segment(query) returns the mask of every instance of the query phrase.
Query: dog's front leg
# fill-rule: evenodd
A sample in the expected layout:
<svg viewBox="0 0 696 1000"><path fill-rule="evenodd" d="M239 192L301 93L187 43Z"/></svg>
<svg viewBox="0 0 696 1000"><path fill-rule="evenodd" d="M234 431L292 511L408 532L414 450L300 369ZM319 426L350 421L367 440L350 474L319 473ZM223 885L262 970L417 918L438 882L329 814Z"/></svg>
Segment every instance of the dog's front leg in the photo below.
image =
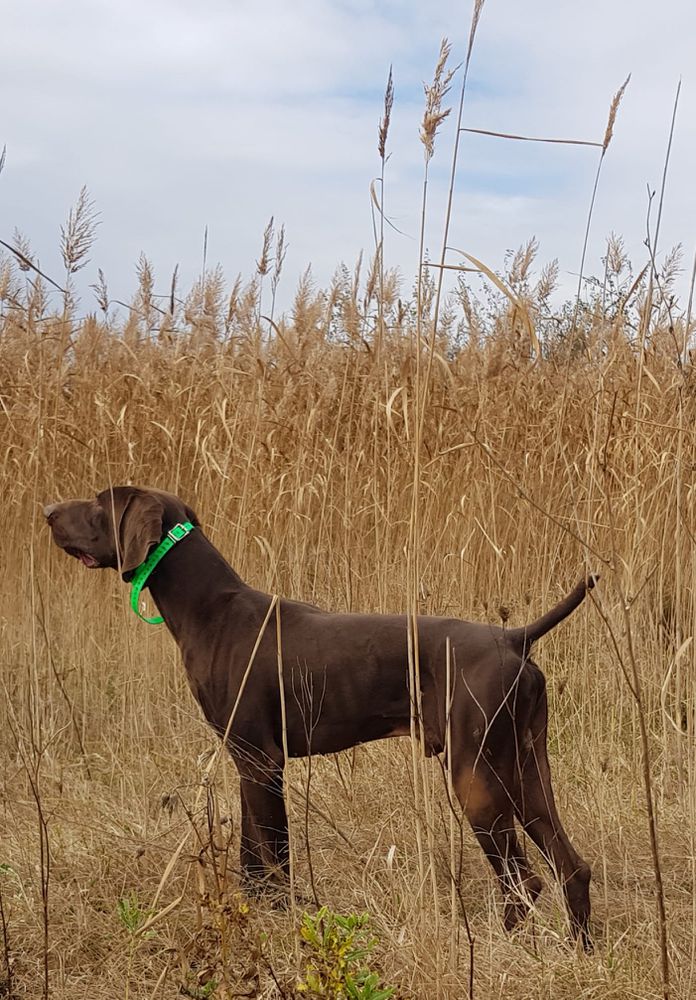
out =
<svg viewBox="0 0 696 1000"><path fill-rule="evenodd" d="M252 768L245 767L240 784L242 816L241 843L241 857L242 881L245 889L252 894L257 894L271 888L277 890L286 886L289 876L289 856L288 823L283 794L283 770L274 765Z"/></svg>

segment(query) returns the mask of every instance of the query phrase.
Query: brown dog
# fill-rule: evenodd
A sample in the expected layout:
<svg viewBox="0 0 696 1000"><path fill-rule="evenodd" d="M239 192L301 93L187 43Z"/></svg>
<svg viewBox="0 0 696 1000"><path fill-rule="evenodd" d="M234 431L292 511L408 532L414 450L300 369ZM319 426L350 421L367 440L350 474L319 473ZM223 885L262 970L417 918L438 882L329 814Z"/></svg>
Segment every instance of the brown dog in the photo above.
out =
<svg viewBox="0 0 696 1000"><path fill-rule="evenodd" d="M245 584L199 529L196 515L183 501L162 491L123 486L106 490L92 500L75 500L48 505L44 511L57 545L92 568L118 568L126 581L174 526L188 520L196 527L163 557L146 584L181 651L190 686L210 725L224 735L245 675L248 679L230 729L228 746L239 772L242 809L241 862L246 884L256 886L275 872L288 873L288 825L283 796L284 749L275 619L265 629L248 675L247 669L272 599ZM589 946L589 868L568 841L555 807L546 748L547 705L544 676L527 655L533 642L551 630L580 604L596 578L588 577L547 614L526 627L510 629L448 618L418 617L417 634L422 716L418 725L427 755L444 752L447 726L446 681L447 641L450 645L451 683L451 763L456 795L500 883L505 902L504 925L512 929L541 890L541 881L529 870L514 829L515 816L535 842L564 889L573 933ZM292 757L332 753L369 741L409 734L412 714L409 692L408 619L402 615L328 613L300 601L279 601L285 698L287 753Z"/></svg>

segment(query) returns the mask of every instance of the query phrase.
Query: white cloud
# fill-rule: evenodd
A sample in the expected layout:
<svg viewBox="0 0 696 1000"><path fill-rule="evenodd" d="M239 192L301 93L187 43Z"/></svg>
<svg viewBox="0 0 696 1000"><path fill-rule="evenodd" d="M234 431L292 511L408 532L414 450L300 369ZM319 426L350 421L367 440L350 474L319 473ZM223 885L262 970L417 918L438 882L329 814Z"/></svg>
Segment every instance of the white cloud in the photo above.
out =
<svg viewBox="0 0 696 1000"><path fill-rule="evenodd" d="M377 172L376 134L388 68L393 63L396 93L386 194L388 214L412 238L418 231L423 152L417 140L423 80L431 76L441 34L451 37L454 62L464 57L471 8L453 0L437 4L359 0L271 0L263 5L207 0L194 6L179 0L110 3L91 0L27 0L4 11L2 41L4 113L0 122L0 144L8 143L7 167L0 180L0 236L6 239L15 225L28 235L45 268L58 274L57 231L81 185L87 183L102 214L100 240L92 259L104 268L116 295L129 295L136 256L145 249L163 282L177 261L189 280L200 266L203 228L210 226L209 258L220 260L229 274L251 271L269 215L286 224L290 244L283 300L290 301L295 280L311 260L319 282L326 282L340 260L353 261L361 248L372 249L369 182ZM646 186L660 183L674 90L681 74L683 87L660 242L664 250L681 239L692 254L696 214L693 177L696 77L691 50L696 27L696 9L680 0L664 0L658 19L646 0L560 4L551 0L488 0L483 10L473 59L465 125L522 133L602 140L610 99L629 71L633 73L603 170L592 233L589 267L598 272L604 239L612 229L623 234L636 261L644 259ZM565 273L577 269L598 151L517 143L466 135L462 146L451 241L498 267L506 250L536 234L544 259L558 255ZM438 252L454 116L442 130L433 171L428 243ZM416 240L390 234L387 255L410 278L416 267Z"/></svg>

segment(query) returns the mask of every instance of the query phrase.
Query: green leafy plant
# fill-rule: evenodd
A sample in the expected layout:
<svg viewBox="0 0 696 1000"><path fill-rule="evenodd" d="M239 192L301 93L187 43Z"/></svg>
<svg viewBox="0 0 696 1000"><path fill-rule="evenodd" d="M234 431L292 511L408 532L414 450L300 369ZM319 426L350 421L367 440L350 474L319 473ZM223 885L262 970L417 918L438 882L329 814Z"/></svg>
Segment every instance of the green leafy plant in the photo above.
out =
<svg viewBox="0 0 696 1000"><path fill-rule="evenodd" d="M203 985L193 988L182 986L180 988L180 992L184 995L193 998L193 1000L208 1000L213 996L219 984L214 978L206 981Z"/></svg>
<svg viewBox="0 0 696 1000"><path fill-rule="evenodd" d="M333 1000L389 1000L395 992L393 987L381 988L379 975L369 970L366 963L377 941L370 933L369 924L370 917L368 913L340 915L323 906L315 915L303 914L300 936L305 947L303 966L303 978L298 983L297 988L299 992L311 997Z"/></svg>
<svg viewBox="0 0 696 1000"><path fill-rule="evenodd" d="M132 965L137 943L139 937L146 940L153 936L155 932L147 931L140 933L141 929L153 911L142 907L135 893L131 892L130 896L121 898L118 903L117 910L120 922L128 934L129 938L128 947L128 966L125 989L125 1000L128 1000Z"/></svg>
<svg viewBox="0 0 696 1000"><path fill-rule="evenodd" d="M124 897L119 900L117 909L121 923L130 936L134 936L140 929L151 914L152 910L144 909L138 901L136 894L132 892L129 897Z"/></svg>

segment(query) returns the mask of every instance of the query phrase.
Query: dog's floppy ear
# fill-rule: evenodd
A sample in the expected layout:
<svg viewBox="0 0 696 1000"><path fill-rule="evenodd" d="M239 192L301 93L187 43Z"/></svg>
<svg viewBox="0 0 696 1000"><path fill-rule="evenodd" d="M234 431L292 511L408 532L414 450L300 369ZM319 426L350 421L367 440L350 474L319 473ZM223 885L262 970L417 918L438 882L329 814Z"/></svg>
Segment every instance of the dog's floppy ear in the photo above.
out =
<svg viewBox="0 0 696 1000"><path fill-rule="evenodd" d="M119 516L117 510L118 528L116 533L120 554L120 570L122 574L132 573L146 558L151 547L159 543L163 533L163 524L164 506L160 498L151 494L134 492L126 499Z"/></svg>

